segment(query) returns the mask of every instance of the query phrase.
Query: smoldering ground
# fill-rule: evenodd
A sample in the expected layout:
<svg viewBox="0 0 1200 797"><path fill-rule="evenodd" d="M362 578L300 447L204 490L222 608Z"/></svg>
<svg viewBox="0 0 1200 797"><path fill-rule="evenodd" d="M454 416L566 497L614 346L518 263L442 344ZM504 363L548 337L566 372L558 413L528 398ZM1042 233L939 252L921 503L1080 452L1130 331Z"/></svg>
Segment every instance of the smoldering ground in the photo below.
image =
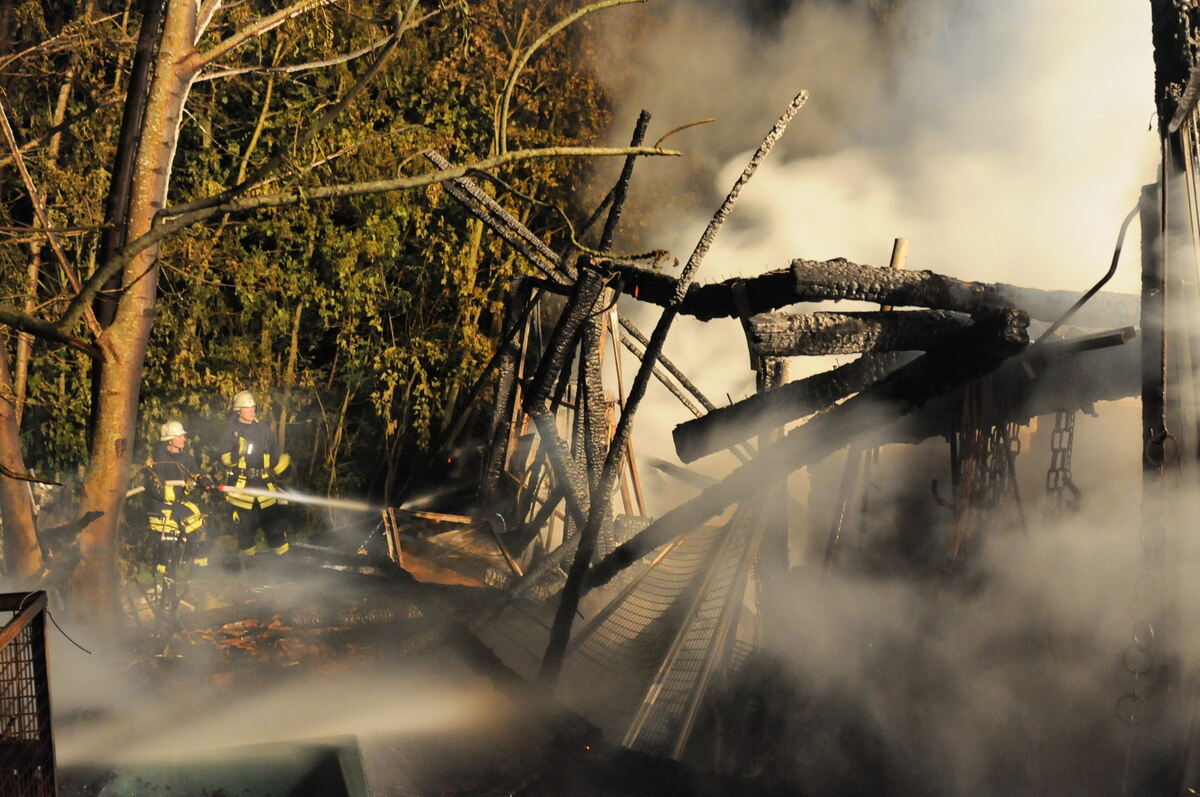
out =
<svg viewBox="0 0 1200 797"><path fill-rule="evenodd" d="M271 604L260 626L272 619L298 623L302 612L322 611L330 628L316 629L317 638L301 644L308 628L296 627L262 639L258 650L225 650L200 637L174 648L182 657L154 658L146 639L109 637L66 625L78 642L92 648L90 656L59 637L52 639L52 694L59 765L69 784L102 783L114 772L146 766L189 767L205 760L260 756L262 750L237 748L354 736L361 748L367 778L377 793L488 792L494 785L536 768L548 734L543 709L530 699L515 699L466 662L451 644L439 642L413 650L404 643L424 634L440 640L448 627L434 614L406 622L406 599L397 589L375 590L375 598L393 608L395 617L356 625L336 621L337 607L347 607L350 593L369 593L359 585L317 574L296 589L297 570L290 568L288 591L258 569L259 603ZM263 607L243 606L239 618L263 613ZM285 653L289 643L302 646L293 662ZM319 649L321 638L332 650Z"/></svg>

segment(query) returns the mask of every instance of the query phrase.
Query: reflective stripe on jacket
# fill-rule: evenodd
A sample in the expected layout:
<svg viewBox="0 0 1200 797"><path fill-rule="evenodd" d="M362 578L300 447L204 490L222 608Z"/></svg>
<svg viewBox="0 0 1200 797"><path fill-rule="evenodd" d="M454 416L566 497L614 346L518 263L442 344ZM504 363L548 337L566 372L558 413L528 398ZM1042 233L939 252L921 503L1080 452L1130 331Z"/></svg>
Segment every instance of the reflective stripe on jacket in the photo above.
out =
<svg viewBox="0 0 1200 797"><path fill-rule="evenodd" d="M227 446L220 459L227 468L225 484L230 489L224 492L227 503L243 509L272 507L278 500L269 496L257 496L237 492L236 488L249 487L274 491L278 489L275 478L286 470L290 463L289 455L279 453L277 441L273 432L267 424L260 421L245 423L235 417L227 427L226 436Z"/></svg>

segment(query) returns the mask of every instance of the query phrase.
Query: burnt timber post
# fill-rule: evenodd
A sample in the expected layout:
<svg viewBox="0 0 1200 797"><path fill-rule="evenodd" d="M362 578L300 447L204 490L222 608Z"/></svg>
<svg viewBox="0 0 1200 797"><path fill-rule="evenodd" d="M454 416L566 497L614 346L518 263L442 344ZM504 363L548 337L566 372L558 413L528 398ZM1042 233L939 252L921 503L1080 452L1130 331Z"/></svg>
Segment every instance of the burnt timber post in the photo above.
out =
<svg viewBox="0 0 1200 797"><path fill-rule="evenodd" d="M790 525L789 521L788 478L790 471L786 468L779 468L779 480L767 485L764 492L766 506L763 520L765 527L756 565L758 577L758 611L764 627L770 628L776 612L783 611L787 601L783 592L789 567L789 543ZM777 357L757 358L756 383L758 393L763 394L779 387L787 381L788 371L786 359ZM759 430L759 450L765 450L783 438L783 424L773 424L769 420Z"/></svg>

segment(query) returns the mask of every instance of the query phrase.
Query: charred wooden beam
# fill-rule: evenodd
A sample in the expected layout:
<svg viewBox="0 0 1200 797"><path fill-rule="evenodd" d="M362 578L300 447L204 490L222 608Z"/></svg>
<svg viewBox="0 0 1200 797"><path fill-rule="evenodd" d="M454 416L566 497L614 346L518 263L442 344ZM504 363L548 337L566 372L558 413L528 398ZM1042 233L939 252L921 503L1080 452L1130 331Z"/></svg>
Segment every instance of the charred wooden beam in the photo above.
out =
<svg viewBox="0 0 1200 797"><path fill-rule="evenodd" d="M529 283L519 279L516 285L505 299L506 331L491 362L469 391L473 401L494 363L498 376L479 493L479 503L485 507L491 507L498 487L508 451L509 427L514 409L517 390L517 370L523 353L513 340L524 326L533 304ZM435 454L443 448L443 443L433 448Z"/></svg>
<svg viewBox="0 0 1200 797"><path fill-rule="evenodd" d="M838 313L822 312L803 315L779 313L760 314L747 320L748 341L753 353L760 357L781 357L803 355L821 355L879 351L925 351L945 345L971 324L970 317L962 314L935 310Z"/></svg>
<svg viewBox="0 0 1200 797"><path fill-rule="evenodd" d="M704 456L734 445L755 435L761 423L780 426L829 407L836 402L877 382L901 365L915 359L915 355L892 353L866 355L855 361L826 372L785 384L771 391L746 398L729 406L715 409L705 416L676 426L672 434L677 454L683 462L692 462Z"/></svg>
<svg viewBox="0 0 1200 797"><path fill-rule="evenodd" d="M1028 345L1028 317L1020 310L1010 309L980 315L955 345L930 352L898 370L847 401L809 420L715 485L704 490L699 496L671 510L601 561L588 574L587 589L609 582L616 574L660 546L708 521L733 503L756 492L785 473L821 460L840 448L906 416L931 399L947 393L990 372Z"/></svg>
<svg viewBox="0 0 1200 797"><path fill-rule="evenodd" d="M620 220L636 160L635 156L627 156L617 181L610 192L612 199L612 206L603 229L598 247L599 251L606 252L611 248L617 226ZM631 147L642 146L650 119L650 113L643 109L639 113L631 139Z"/></svg>
<svg viewBox="0 0 1200 797"><path fill-rule="evenodd" d="M604 395L601 368L601 356L607 323L607 313L592 313L584 324L581 337L580 387L582 411L577 413L587 470L589 489L594 491L599 484L609 445L608 411ZM625 159L622 170L611 192L612 204L597 247L599 252L606 252L611 248L627 196L636 157L630 156ZM636 147L642 145L651 115L643 109L637 119L630 146ZM600 295L601 304L615 303L616 294L610 290L603 290Z"/></svg>
<svg viewBox="0 0 1200 797"><path fill-rule="evenodd" d="M675 285L649 339L643 360L634 378L617 424L585 527L581 530L578 547L561 594L539 676L543 683L552 685L556 682L570 636L570 632L604 518L610 514L610 499L631 432L631 425L651 377L653 367L660 355L667 336L695 275L711 248L713 242L729 216L743 189L781 136L792 118L808 100L807 91L800 91L764 138L704 230Z"/></svg>
<svg viewBox="0 0 1200 797"><path fill-rule="evenodd" d="M1093 412L1095 403L1137 396L1141 387L1140 346L1125 344L1135 336L1131 327L1110 332L1030 347L1024 354L1010 359L992 374L989 388L992 393L996 424L1028 424L1032 418L1061 411ZM864 444L874 446L899 443L912 444L947 434L948 420L955 417L955 408L961 407L964 391L960 389L930 401L905 419L868 437Z"/></svg>
<svg viewBox="0 0 1200 797"><path fill-rule="evenodd" d="M1166 302L1167 282L1161 231L1162 219L1159 204L1158 185L1143 187L1141 198L1142 260L1141 379L1143 442L1143 472L1153 487L1165 472L1165 453L1168 414L1166 398L1167 380L1167 357Z"/></svg>
<svg viewBox="0 0 1200 797"><path fill-rule="evenodd" d="M693 287L680 307L680 313L704 320L741 315L734 291L744 290L749 314L765 313L801 302L857 300L899 307L919 307L968 313L1019 306L1037 320L1056 321L1080 295L1067 291L1043 291L1002 284L969 282L927 271L901 271L854 263L841 258L826 261L794 260L789 268L770 271L751 279L737 278ZM641 300L664 306L674 291L675 279L667 274L647 270L628 263L607 262L603 265L619 273L622 291ZM1136 323L1137 297L1099 293L1085 315L1072 319L1075 324L1102 326Z"/></svg>

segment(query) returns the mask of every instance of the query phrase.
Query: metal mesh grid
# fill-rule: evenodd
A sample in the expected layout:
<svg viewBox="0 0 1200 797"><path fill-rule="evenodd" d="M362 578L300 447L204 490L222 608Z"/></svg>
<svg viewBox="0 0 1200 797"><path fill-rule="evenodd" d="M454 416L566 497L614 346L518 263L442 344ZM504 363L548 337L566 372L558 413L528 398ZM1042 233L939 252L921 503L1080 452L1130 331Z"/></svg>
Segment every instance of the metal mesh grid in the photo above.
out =
<svg viewBox="0 0 1200 797"><path fill-rule="evenodd" d="M614 740L622 738L679 631L698 585L697 575L703 573L724 530L719 527L704 527L681 539L657 564L628 586L576 637L564 663L560 686L564 701L596 723Z"/></svg>
<svg viewBox="0 0 1200 797"><path fill-rule="evenodd" d="M513 600L497 617L475 629L481 640L490 647L505 664L528 679L533 680L538 672L548 641L553 609L552 605L525 599Z"/></svg>
<svg viewBox="0 0 1200 797"><path fill-rule="evenodd" d="M8 622L0 632L1 637L12 637L0 649L0 797L36 797L55 795L54 759L45 640L44 593L0 596L0 612L9 612Z"/></svg>
<svg viewBox="0 0 1200 797"><path fill-rule="evenodd" d="M728 653L729 646L725 635L730 625L731 615L740 605L752 555L752 543L756 526L752 519L742 516L731 523L724 543L715 555L700 594L696 598L671 650L663 662L655 682L646 694L641 711L626 740L628 746L641 751L664 756L673 755L690 713L702 698L705 676L717 666L716 658Z"/></svg>
<svg viewBox="0 0 1200 797"><path fill-rule="evenodd" d="M601 727L609 740L624 740L635 720L641 720L634 747L668 755L679 737L688 714L702 698L704 676L732 653L733 642L721 620L737 614L754 557L753 532L762 528L754 519L756 512L740 510L726 527L705 526L679 539L636 575L632 575L609 603L575 634L564 662L558 689L562 701ZM507 664L527 676L536 673L546 646L553 605L520 599L479 630L482 637Z"/></svg>

